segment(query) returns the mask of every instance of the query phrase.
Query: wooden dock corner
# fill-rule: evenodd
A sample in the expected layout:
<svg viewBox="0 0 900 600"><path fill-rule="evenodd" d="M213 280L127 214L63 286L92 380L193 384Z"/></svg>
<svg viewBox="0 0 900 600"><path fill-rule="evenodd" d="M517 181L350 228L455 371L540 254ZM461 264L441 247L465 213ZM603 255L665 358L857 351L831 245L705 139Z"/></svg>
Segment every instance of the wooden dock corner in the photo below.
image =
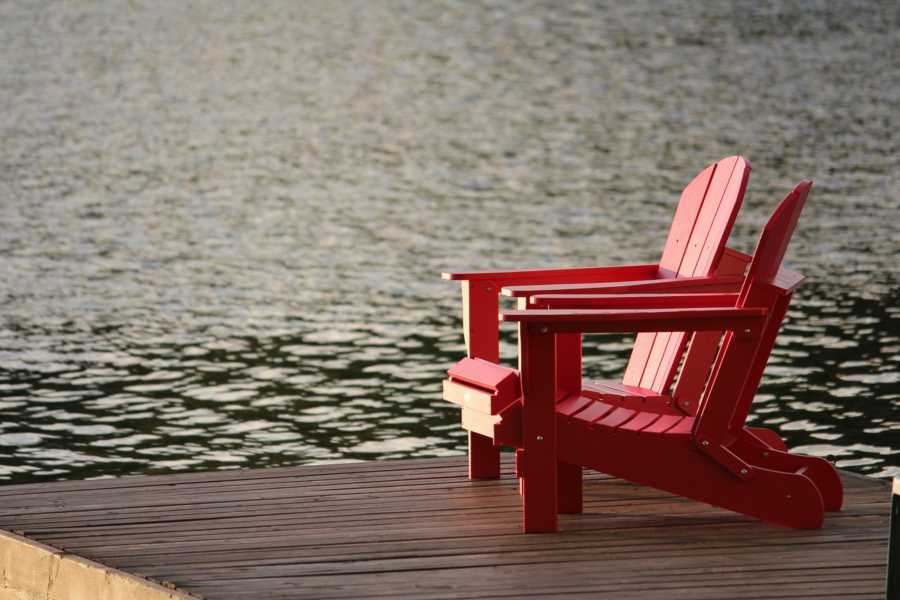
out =
<svg viewBox="0 0 900 600"><path fill-rule="evenodd" d="M155 582L115 569L10 532L0 531L0 600L198 600L195 596L163 586Z"/></svg>

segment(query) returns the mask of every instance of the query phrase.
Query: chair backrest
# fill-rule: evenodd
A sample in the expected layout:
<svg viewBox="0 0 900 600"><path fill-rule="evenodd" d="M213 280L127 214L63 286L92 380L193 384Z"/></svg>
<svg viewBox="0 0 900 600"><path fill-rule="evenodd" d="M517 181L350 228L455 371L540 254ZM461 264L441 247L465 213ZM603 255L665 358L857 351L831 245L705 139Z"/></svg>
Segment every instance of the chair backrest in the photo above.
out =
<svg viewBox="0 0 900 600"><path fill-rule="evenodd" d="M773 283L780 268L788 246L812 185L811 181L806 180L797 185L778 206L765 225L759 239L742 288L739 302L739 306L753 306L752 293L754 286L763 283Z"/></svg>
<svg viewBox="0 0 900 600"><path fill-rule="evenodd" d="M803 181L781 202L767 222L761 234L737 302L738 307L767 307L766 322L759 337L754 339L736 338L734 333L727 333L717 358L699 413L698 427L704 427L707 433L734 431L743 426L788 307L793 289L779 285L777 277L787 248L812 185L811 181Z"/></svg>
<svg viewBox="0 0 900 600"><path fill-rule="evenodd" d="M731 156L707 167L688 184L682 193L659 265L659 276L668 278L710 275L714 273L724 252L725 244L743 200L751 165L741 156ZM623 379L623 384L647 388L663 394L670 386L685 347L687 334L683 332L638 333Z"/></svg>

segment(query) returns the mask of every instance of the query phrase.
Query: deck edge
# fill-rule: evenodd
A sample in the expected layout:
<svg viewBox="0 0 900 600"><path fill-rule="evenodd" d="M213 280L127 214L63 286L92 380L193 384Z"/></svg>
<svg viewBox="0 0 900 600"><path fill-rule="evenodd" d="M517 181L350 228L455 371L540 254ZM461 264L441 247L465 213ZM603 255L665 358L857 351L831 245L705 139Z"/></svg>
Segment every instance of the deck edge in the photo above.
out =
<svg viewBox="0 0 900 600"><path fill-rule="evenodd" d="M199 597L177 589L169 588L157 583L7 531L0 530L0 600L198 600Z"/></svg>

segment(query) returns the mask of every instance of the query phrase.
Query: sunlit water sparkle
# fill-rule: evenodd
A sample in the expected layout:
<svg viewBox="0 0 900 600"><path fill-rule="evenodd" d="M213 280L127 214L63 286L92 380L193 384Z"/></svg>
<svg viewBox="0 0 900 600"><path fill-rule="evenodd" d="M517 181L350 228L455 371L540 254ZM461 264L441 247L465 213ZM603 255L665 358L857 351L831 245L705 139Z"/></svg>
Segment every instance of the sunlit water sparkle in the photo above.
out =
<svg viewBox="0 0 900 600"><path fill-rule="evenodd" d="M440 379L462 352L458 290L437 276L444 269L609 264L656 260L681 187L706 164L734 152L748 156L755 170L730 245L749 252L769 210L802 177L817 182L788 258L810 281L798 291L758 395L752 420L776 428L795 450L832 458L842 467L881 477L900 474L900 175L898 118L900 17L893 2L715 2L658 5L652 2L236 2L34 2L0 3L0 223L0 479L26 481L454 454L465 448L456 410L440 400ZM591 341L586 369L591 377L619 376L630 346L621 336ZM502 354L514 360L514 331L506 330Z"/></svg>

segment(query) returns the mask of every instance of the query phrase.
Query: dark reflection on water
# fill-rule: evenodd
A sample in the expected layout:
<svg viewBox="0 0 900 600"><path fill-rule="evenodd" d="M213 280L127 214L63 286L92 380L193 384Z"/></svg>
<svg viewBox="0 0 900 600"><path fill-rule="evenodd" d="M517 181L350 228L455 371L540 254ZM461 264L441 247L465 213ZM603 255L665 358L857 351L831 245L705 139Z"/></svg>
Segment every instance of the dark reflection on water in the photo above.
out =
<svg viewBox="0 0 900 600"><path fill-rule="evenodd" d="M768 210L799 178L817 183L790 253L791 264L811 277L798 294L759 393L753 419L776 427L794 448L837 459L839 466L879 476L900 474L900 372L898 116L900 16L891 2L721 2L700 4L484 2L268 2L0 3L0 132L0 277L0 478L19 481L457 453L465 445L456 412L439 399L442 373L462 353L457 290L436 278L443 268L640 262L657 257L679 190L704 164L738 151L756 167L732 245L749 251ZM623 366L629 342L614 337L590 348L589 376L616 376ZM503 354L514 356L514 335L508 331Z"/></svg>

